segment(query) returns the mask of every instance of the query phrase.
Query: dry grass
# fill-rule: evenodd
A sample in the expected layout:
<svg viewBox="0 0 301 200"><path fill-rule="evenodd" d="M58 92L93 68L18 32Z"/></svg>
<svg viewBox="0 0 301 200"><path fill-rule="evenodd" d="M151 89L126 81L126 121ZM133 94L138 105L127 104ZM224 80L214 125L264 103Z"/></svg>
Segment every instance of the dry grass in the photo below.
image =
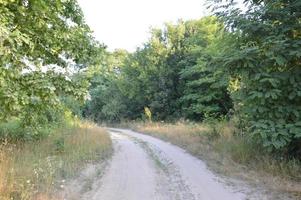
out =
<svg viewBox="0 0 301 200"><path fill-rule="evenodd" d="M259 183L263 184L270 189L279 192L287 192L299 196L301 193L301 162L296 160L284 160L276 158L272 155L253 143L244 136L230 123L201 124L185 123L168 124L164 123L132 123L127 126L137 131L157 137L170 142L184 148L192 154L206 160L208 165L217 172L225 175L247 180L252 183L258 184Z"/></svg>
<svg viewBox="0 0 301 200"><path fill-rule="evenodd" d="M86 123L80 125L67 128L62 128L58 130L53 134L47 138L39 141L29 143L11 144L4 141L0 146L0 200L30 200L34 199L39 200L45 200L56 199L53 195L55 191L59 191L64 186L66 179L73 177L88 163L98 161L109 156L111 152L111 141L105 130L96 126Z"/></svg>

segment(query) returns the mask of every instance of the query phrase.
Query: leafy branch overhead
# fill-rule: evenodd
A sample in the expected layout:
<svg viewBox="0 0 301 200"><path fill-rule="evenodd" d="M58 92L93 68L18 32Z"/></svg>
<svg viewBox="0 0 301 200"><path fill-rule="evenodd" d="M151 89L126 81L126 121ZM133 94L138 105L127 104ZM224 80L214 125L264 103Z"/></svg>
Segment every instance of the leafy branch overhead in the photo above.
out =
<svg viewBox="0 0 301 200"><path fill-rule="evenodd" d="M1 37L0 42L0 86L0 118L8 119L13 116L17 117L26 115L26 110L36 109L41 111L47 109L47 107L59 106L60 102L60 96L64 94L72 95L80 99L84 98L89 81L78 77L88 74L81 69L100 63L104 47L95 41L88 26L84 22L83 15L76 1L72 0L62 1L20 0L10 0L8 1L0 1L0 33Z"/></svg>

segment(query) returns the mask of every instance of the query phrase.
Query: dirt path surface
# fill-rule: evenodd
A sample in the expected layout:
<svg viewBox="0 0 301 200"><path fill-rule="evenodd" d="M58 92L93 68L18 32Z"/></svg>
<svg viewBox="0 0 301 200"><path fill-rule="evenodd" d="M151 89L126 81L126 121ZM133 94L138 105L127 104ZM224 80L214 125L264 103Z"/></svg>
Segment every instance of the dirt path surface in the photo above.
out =
<svg viewBox="0 0 301 200"><path fill-rule="evenodd" d="M222 200L234 200L249 199L245 193L232 186L227 185L225 181L217 177L207 169L206 165L200 160L190 155L180 148L168 143L155 138L128 130L118 129L109 129L114 145L114 154L111 161L106 166L102 168L103 174L92 175L93 178L85 184L85 189L78 193L74 199L105 200Z"/></svg>
<svg viewBox="0 0 301 200"><path fill-rule="evenodd" d="M102 183L97 191L91 195L89 199L114 200L130 199L137 200L143 200L162 199L159 193L156 193L156 171L151 160L147 156L146 152L131 140L127 137L121 134L111 133L111 136L114 142L115 152L109 167L108 168L102 179Z"/></svg>

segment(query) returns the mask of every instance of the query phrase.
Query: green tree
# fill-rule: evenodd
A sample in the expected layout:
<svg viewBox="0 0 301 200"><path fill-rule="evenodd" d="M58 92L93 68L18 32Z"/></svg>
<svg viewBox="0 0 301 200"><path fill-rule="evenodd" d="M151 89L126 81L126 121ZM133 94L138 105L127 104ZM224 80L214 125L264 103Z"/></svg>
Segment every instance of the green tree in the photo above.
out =
<svg viewBox="0 0 301 200"><path fill-rule="evenodd" d="M225 21L227 28L231 31L237 42L229 47L220 61L224 68L228 70L237 84L233 96L236 105L236 109L240 116L244 121L250 133L261 141L263 145L271 149L277 149L288 150L295 153L300 150L301 126L301 66L300 59L301 55L300 51L301 47L301 31L300 27L301 17L300 13L301 1L274 0L274 1L250 1L245 1L247 7L244 13L230 3L226 9L218 9L217 14Z"/></svg>
<svg viewBox="0 0 301 200"><path fill-rule="evenodd" d="M121 88L121 71L128 54L125 50L117 50L112 53L106 53L105 59L103 65L94 69L94 77L92 78L90 87L89 91L90 95L90 99L87 101L83 110L83 115L97 122L109 121L110 122L117 122L123 119L128 111L126 102L127 98L124 95Z"/></svg>
<svg viewBox="0 0 301 200"><path fill-rule="evenodd" d="M228 77L229 77L221 67L212 61L218 56L226 43L224 41L227 34L224 30L223 24L219 22L216 17L207 17L202 19L193 21L187 22L187 35L189 35L185 40L185 46L187 50L180 64L184 66L181 72L181 79L184 81L183 94L180 100L182 106L183 114L190 119L200 120L209 117L218 117L226 115L232 107L232 101L228 93L227 87L229 82Z"/></svg>
<svg viewBox="0 0 301 200"><path fill-rule="evenodd" d="M24 122L29 125L33 124L45 110L58 108L61 102L59 97L65 95L71 95L79 99L83 99L86 95L87 88L89 84L88 80L84 77L86 73L82 69L100 62L102 53L104 48L93 39L91 32L84 21L82 13L76 1L74 0L59 1L29 0L0 0L0 7L0 106L0 118L6 120L12 117L22 117Z"/></svg>
<svg viewBox="0 0 301 200"><path fill-rule="evenodd" d="M102 83L92 84L91 90L92 98L90 102L97 107L90 109L92 115L100 115L103 120L114 112L115 118L118 116L128 119L134 119L144 117L144 108L150 108L154 120L174 120L183 117L187 117L194 120L198 120L202 119L206 116L218 116L225 115L232 106L227 90L228 82L227 76L217 66L209 64L213 57L218 55L219 49L223 44L221 41L223 34L223 26L219 23L215 17L207 17L199 20L181 21L175 24L167 23L163 29L152 29L151 38L142 47L137 49L134 53L124 56L120 51L114 52L108 61L106 69L112 69L99 76ZM102 98L108 94L111 100L107 101L108 97ZM110 107L112 112L108 113Z"/></svg>

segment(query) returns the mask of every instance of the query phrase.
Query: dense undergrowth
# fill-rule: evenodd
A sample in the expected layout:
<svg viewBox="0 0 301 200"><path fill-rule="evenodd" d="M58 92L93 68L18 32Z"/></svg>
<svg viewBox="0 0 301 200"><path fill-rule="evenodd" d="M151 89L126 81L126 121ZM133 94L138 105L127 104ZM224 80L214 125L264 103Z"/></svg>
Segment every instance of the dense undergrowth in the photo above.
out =
<svg viewBox="0 0 301 200"><path fill-rule="evenodd" d="M253 140L242 135L240 131L230 122L191 123L187 122L170 123L156 122L132 122L122 124L119 126L131 128L142 133L148 134L170 142L179 146L185 149L192 154L206 160L209 166L219 173L247 180L254 183L260 183L277 191L284 191L299 195L301 194L301 161L294 159L289 159L278 154L273 154L257 144Z"/></svg>
<svg viewBox="0 0 301 200"><path fill-rule="evenodd" d="M46 200L49 199L57 199L54 193L58 194L61 189L63 189L65 184L69 178L76 176L81 169L89 163L98 162L110 155L111 151L111 141L105 130L89 123L72 121L74 122L58 126L49 130L43 130L52 134L38 140L26 141L16 141L12 142L7 139L2 139L0 145L0 200L19 199L25 200L40 199ZM14 134L18 133L18 123L9 123L0 127L3 133L3 128L8 126L10 131L15 131Z"/></svg>

